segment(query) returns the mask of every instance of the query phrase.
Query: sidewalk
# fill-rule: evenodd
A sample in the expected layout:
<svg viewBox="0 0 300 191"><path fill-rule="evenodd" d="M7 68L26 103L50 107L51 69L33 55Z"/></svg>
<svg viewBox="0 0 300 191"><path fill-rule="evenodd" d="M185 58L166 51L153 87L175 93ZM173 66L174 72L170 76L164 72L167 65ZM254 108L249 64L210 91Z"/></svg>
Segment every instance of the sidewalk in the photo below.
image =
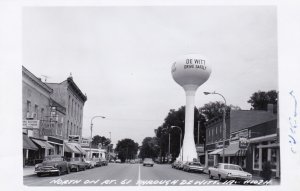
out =
<svg viewBox="0 0 300 191"><path fill-rule="evenodd" d="M27 166L23 167L23 176L28 176L35 175L34 170L35 170L34 166Z"/></svg>

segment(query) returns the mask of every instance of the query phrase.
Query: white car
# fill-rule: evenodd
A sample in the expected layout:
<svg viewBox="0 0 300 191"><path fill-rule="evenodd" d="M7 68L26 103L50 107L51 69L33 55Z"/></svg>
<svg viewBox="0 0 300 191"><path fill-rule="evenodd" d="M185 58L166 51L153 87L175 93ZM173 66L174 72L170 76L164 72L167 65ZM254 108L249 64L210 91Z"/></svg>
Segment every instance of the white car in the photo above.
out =
<svg viewBox="0 0 300 191"><path fill-rule="evenodd" d="M183 166L183 171L187 171L188 172L192 171L199 172L203 172L204 168L201 164L200 162L186 162Z"/></svg>
<svg viewBox="0 0 300 191"><path fill-rule="evenodd" d="M96 162L93 157L92 159L90 158L84 158L84 161L89 164L89 168L93 168L96 166Z"/></svg>
<svg viewBox="0 0 300 191"><path fill-rule="evenodd" d="M219 163L213 167L209 167L208 170L209 178L212 179L215 177L217 177L220 181L229 180L236 180L241 181L250 180L252 179L252 175L250 173L243 171L243 169L238 165L223 163Z"/></svg>

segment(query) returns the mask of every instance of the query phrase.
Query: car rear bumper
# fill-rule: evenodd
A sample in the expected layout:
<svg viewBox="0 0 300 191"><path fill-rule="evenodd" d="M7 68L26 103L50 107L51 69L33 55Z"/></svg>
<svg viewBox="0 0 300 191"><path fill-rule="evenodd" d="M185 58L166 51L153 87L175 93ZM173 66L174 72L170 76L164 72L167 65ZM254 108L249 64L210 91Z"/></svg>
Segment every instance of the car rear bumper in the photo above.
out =
<svg viewBox="0 0 300 191"><path fill-rule="evenodd" d="M203 172L205 170L202 168L196 168L190 167L190 170L195 171Z"/></svg>
<svg viewBox="0 0 300 191"><path fill-rule="evenodd" d="M33 171L36 173L50 173L59 172L59 170L57 169L39 169L41 170L37 170Z"/></svg>
<svg viewBox="0 0 300 191"><path fill-rule="evenodd" d="M251 178L253 177L248 177L234 176L227 176L226 179L229 180L244 181L253 179Z"/></svg>

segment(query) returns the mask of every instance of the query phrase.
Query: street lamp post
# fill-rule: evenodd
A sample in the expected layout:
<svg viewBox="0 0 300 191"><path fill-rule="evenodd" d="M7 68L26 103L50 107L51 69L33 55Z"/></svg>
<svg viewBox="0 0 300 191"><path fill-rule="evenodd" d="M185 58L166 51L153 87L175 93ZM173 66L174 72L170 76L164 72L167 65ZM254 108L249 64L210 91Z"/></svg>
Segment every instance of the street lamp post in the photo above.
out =
<svg viewBox="0 0 300 191"><path fill-rule="evenodd" d="M110 155L111 149L110 151L111 139L111 132L109 132L110 136L110 143L108 149L108 161L110 161Z"/></svg>
<svg viewBox="0 0 300 191"><path fill-rule="evenodd" d="M216 92L204 92L205 95L211 94L215 94L219 95L223 98L224 102L223 113L223 151L222 149L223 157L223 163L225 163L225 147L226 131L226 120L225 122L226 118L226 101L225 97L221 94Z"/></svg>
<svg viewBox="0 0 300 191"><path fill-rule="evenodd" d="M93 124L93 120L96 118L103 118L103 119L106 117L102 116L94 116L93 118L92 116L90 129L91 131L91 135L90 148L90 158L92 158L91 146L92 144L92 134Z"/></svg>
<svg viewBox="0 0 300 191"><path fill-rule="evenodd" d="M171 128L175 127L173 128L178 128L180 131L180 149L181 147L180 151L182 148L181 159L183 162L183 154L182 141L182 131L180 127L176 126L171 126Z"/></svg>
<svg viewBox="0 0 300 191"><path fill-rule="evenodd" d="M169 142L168 155L168 162L169 164L170 152L170 132L169 135Z"/></svg>

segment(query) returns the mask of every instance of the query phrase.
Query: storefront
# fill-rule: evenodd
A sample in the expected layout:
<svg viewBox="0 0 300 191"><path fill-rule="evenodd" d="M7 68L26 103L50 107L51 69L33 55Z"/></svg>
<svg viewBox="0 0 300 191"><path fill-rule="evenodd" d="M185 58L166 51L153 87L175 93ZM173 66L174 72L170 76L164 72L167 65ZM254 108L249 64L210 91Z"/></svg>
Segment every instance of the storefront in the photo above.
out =
<svg viewBox="0 0 300 191"><path fill-rule="evenodd" d="M71 158L78 157L82 157L86 155L86 153L81 147L78 143L71 143L65 142L64 145L65 146L64 153L65 158L69 159Z"/></svg>
<svg viewBox="0 0 300 191"><path fill-rule="evenodd" d="M45 157L49 155L52 155L50 154L54 151L51 151L55 148L52 145L47 142L47 140L35 138L31 137L30 139L35 143L38 148L38 149L34 154L34 158L33 156L34 160L33 163L36 164L42 162Z"/></svg>
<svg viewBox="0 0 300 191"><path fill-rule="evenodd" d="M47 142L51 144L53 146L53 150L50 150L51 153L48 155L59 155L63 156L64 152L64 144L63 140L55 137L49 136L47 138L48 141Z"/></svg>
<svg viewBox="0 0 300 191"><path fill-rule="evenodd" d="M225 156L225 162L227 163L236 164L240 166L244 169L246 169L246 156L247 148L242 149L241 147L240 149L240 142L238 141L234 141L236 142L230 142L229 146L224 150L224 156L222 151L220 154L221 157Z"/></svg>
<svg viewBox="0 0 300 191"><path fill-rule="evenodd" d="M249 165L251 165L253 173L258 174L262 171L264 163L265 164L268 160L271 164L271 168L274 177L280 177L280 152L279 143L275 140L276 138L276 134L252 139L250 139L250 145L252 152L251 161L249 161Z"/></svg>
<svg viewBox="0 0 300 191"><path fill-rule="evenodd" d="M23 133L23 166L28 165L33 165L33 161L34 151L35 153L38 149L38 148L31 140L27 135Z"/></svg>

